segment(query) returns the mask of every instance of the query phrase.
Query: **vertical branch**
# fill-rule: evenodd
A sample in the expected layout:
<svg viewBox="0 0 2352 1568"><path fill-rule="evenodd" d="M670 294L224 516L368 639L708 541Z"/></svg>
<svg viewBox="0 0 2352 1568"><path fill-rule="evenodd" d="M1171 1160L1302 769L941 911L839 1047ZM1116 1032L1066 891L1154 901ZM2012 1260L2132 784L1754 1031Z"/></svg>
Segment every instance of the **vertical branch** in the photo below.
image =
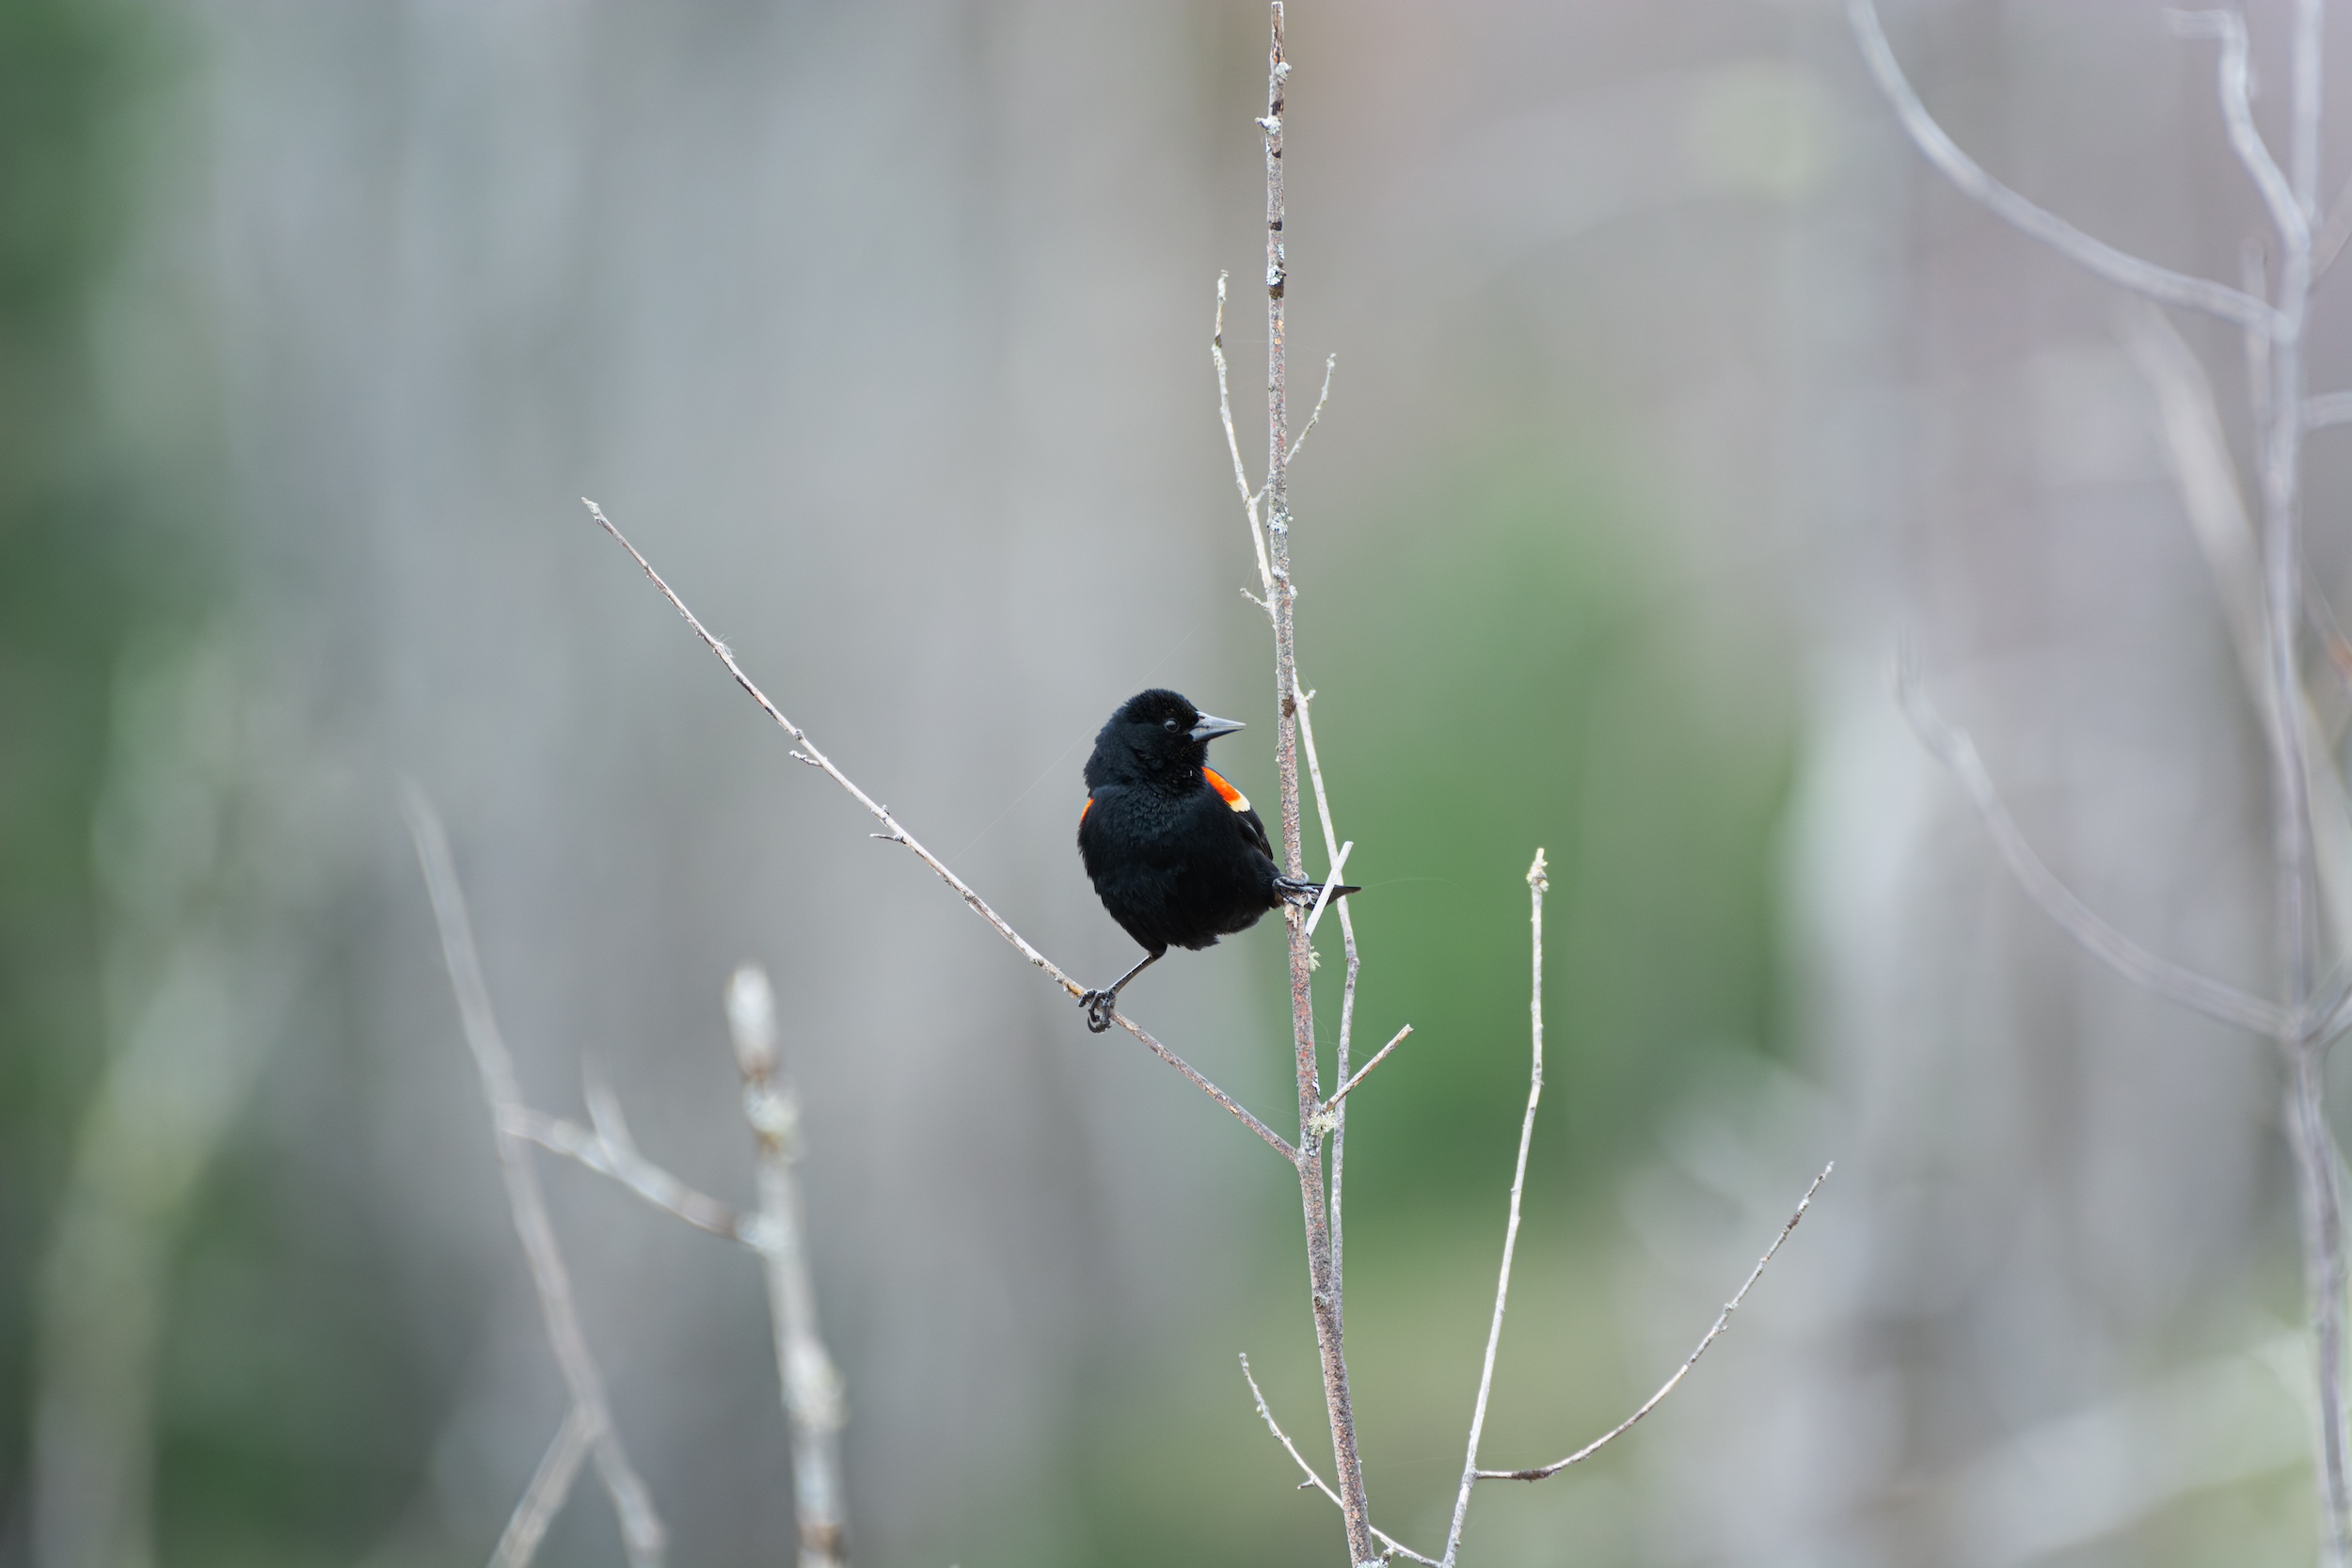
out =
<svg viewBox="0 0 2352 1568"><path fill-rule="evenodd" d="M778 1066L776 1007L769 978L759 967L747 964L735 971L726 991L726 1008L736 1054L744 1083L744 1109L758 1146L758 1237L770 1303L782 1399L790 1432L800 1568L835 1568L842 1562L846 1515L839 1456L839 1433L845 1419L841 1378L818 1335L815 1294L804 1245L802 1208L792 1165L798 1152L799 1108L793 1090Z"/></svg>
<svg viewBox="0 0 2352 1568"><path fill-rule="evenodd" d="M1333 1295L1342 1305L1342 1325L1343 1330L1343 1176L1346 1107L1343 1090L1335 1090L1330 1116L1329 1148L1329 1223ZM1343 940L1344 966L1339 1031L1335 1048L1335 1083L1344 1086L1350 1082L1352 1025L1360 961L1346 899L1335 899ZM1332 818L1313 736L1311 714L1312 692L1296 692L1300 735L1326 848L1328 880L1338 880L1343 852Z"/></svg>
<svg viewBox="0 0 2352 1568"><path fill-rule="evenodd" d="M1543 899L1549 886L1544 851L1539 847L1526 876L1531 892L1531 1081L1510 1196L1506 1231L1494 1306L1456 1499L1442 1557L1446 1568L1454 1565L1472 1489L1478 1477L1478 1453L1504 1316L1521 1211L1524 1179L1543 1082L1542 940Z"/></svg>
<svg viewBox="0 0 2352 1568"><path fill-rule="evenodd" d="M2234 147L2269 201L2280 248L2267 430L2262 450L2263 536L2267 610L2278 918L2285 953L2288 1010L2300 1020L2310 1013L2315 969L2315 858L2303 727L2296 721L2305 702L2299 662L2304 592L2300 467L2304 426L2305 332L2312 274L2312 236L2318 182L2322 8L2317 0L2298 0L2293 52L2293 125L2286 199L2274 195L2277 180L2247 111L2248 71L2243 24L2231 16L2222 35L2221 95ZM2324 1560L2337 1568L2352 1561L2352 1486L2346 1473L2344 1382L2344 1244L2336 1154L2324 1104L2324 1042L2305 1023L2288 1042L2288 1122L2301 1181L2306 1267L2318 1399Z"/></svg>
<svg viewBox="0 0 2352 1568"><path fill-rule="evenodd" d="M1283 116L1289 64L1285 56L1283 5L1274 0L1270 7L1267 111L1260 121L1265 152L1268 459L1265 516L1279 708L1278 769L1283 863L1287 876L1303 879L1299 781L1298 711L1287 480L1288 442L1284 309L1286 283ZM1303 908L1287 906L1295 1057L1300 1130L1296 1152L1308 1243L1311 1293L1334 1451L1334 1464L1352 1564L1376 1561L1382 1555L1370 1525L1343 1347L1343 1322L1325 1190L1321 1141L1316 1128L1321 1103L1311 993L1312 955Z"/></svg>
<svg viewBox="0 0 2352 1568"><path fill-rule="evenodd" d="M2309 227L2317 228L2319 221L2320 146L2324 16L2324 0L2297 0L2293 52L2293 128L2289 160L2293 195Z"/></svg>
<svg viewBox="0 0 2352 1568"><path fill-rule="evenodd" d="M667 1535L612 1424L605 1386L578 1320L568 1272L561 1255L528 1147L511 1128L523 1113L518 1082L492 1010L466 907L440 820L421 793L411 785L404 800L467 1040L476 1060L483 1094L490 1109L494 1146L516 1228L526 1257L549 1341L572 1403L565 1428L585 1432L587 1446L617 1513L631 1568L661 1568ZM543 1477L566 1467L551 1461L541 1465ZM526 1506L546 1490L535 1480ZM560 1433L557 1452L566 1445Z"/></svg>

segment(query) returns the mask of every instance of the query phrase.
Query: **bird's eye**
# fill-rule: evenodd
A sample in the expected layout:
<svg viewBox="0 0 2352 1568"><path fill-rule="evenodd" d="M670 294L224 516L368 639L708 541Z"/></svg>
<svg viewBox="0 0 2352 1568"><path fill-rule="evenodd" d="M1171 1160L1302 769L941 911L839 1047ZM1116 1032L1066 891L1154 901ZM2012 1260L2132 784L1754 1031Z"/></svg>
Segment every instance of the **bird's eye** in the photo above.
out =
<svg viewBox="0 0 2352 1568"><path fill-rule="evenodd" d="M1178 721L1171 718L1164 721L1164 727L1170 732L1176 732L1179 728Z"/></svg>

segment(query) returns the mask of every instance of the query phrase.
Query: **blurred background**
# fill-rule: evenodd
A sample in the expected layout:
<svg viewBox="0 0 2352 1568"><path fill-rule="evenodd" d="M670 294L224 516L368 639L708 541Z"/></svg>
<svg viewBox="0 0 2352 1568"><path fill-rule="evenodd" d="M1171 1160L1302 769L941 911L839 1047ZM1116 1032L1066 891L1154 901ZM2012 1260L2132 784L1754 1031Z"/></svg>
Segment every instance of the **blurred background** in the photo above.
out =
<svg viewBox="0 0 2352 1568"><path fill-rule="evenodd" d="M721 986L744 958L771 970L805 1109L812 1243L828 1338L848 1379L852 1560L872 1565L1331 1561L1340 1530L1257 1422L1234 1359L1247 1351L1285 1424L1327 1462L1291 1173L1125 1037L1104 1036L805 768L580 508L593 495L817 741L1067 970L1106 981L1134 958L1084 883L1071 838L1093 728L1147 684L1250 721L1218 764L1270 810L1274 684L1206 355L1216 276L1232 271L1236 417L1258 463L1263 10L1241 0L883 5L3 0L0 78L0 1565L453 1565L484 1560L563 1412L397 799L411 776L446 814L495 999L534 1103L578 1116L584 1071L612 1083L647 1152L718 1195L751 1191ZM2261 756L2206 570L2164 463L2143 320L1947 189L1902 142L1830 0L1313 5L1291 16L1290 313L1295 398L1339 355L1329 409L1294 476L1301 648L1365 954L1359 1037L1417 1033L1352 1101L1348 1344L1376 1519L1424 1551L1441 1542L1481 1349L1526 1071L1524 867L1549 850L1549 1068L1486 1459L1538 1464L1613 1425L1685 1355L1826 1159L1840 1168L1728 1336L1660 1414L1590 1467L1475 1497L1466 1563L1962 1565L2309 1561L2312 1533L2293 1208L2265 1049L2130 991L2048 927L1894 710L1884 671L1905 637L2053 864L2119 926L2170 956L2267 990ZM1893 42L1944 123L1994 171L2114 244L2232 282L2260 218L2213 110L2210 55L2142 5L1891 4ZM569 1165L545 1173L589 1333L683 1564L776 1563L790 1550L785 1442L753 1261ZM1279 1126L1288 1098L1280 937L1269 928L1155 968L1128 998L1136 1016ZM2323 435L2311 457L2313 581L2346 583L2347 449ZM619 1562L610 1507L582 1484L542 1560ZM2229 333L2182 320L2244 456L2245 367ZM2342 295L2321 294L2313 386L2352 378ZM2284 83L2284 5L2251 8L2259 79Z"/></svg>

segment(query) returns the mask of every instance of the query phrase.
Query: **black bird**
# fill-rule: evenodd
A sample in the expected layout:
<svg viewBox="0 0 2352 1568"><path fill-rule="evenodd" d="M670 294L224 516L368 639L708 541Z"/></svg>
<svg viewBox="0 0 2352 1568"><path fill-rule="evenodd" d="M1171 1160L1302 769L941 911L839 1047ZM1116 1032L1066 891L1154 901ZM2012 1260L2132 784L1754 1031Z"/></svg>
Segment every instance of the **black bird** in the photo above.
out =
<svg viewBox="0 0 2352 1568"><path fill-rule="evenodd" d="M1279 875L1263 821L1243 794L1206 765L1208 741L1245 727L1239 722L1200 714L1184 696L1154 688L1122 704L1103 727L1083 773L1089 794L1080 816L1077 842L1088 875L1108 912L1147 952L1147 956L1107 990L1088 990L1080 1000L1092 1032L1107 1030L1120 990L1173 946L1198 950L1214 945L1220 935L1242 931L1285 902L1311 902L1323 886ZM1332 888L1334 897L1360 890L1344 885Z"/></svg>

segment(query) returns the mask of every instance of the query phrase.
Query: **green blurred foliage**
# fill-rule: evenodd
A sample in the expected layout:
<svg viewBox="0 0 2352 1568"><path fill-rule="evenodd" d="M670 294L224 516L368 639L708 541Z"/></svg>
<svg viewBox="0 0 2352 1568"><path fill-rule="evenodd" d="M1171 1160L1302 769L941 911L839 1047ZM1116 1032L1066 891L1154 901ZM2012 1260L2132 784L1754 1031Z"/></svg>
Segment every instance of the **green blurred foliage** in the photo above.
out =
<svg viewBox="0 0 2352 1568"><path fill-rule="evenodd" d="M155 80L155 37L140 9L87 0L8 0L0 6L0 1519L13 1513L24 1471L32 1270L65 1165L75 1115L103 1060L98 920L89 832L108 741L108 690L119 652L134 636L182 610L195 590L183 554L131 498L95 388L93 341L96 311L131 206L135 167L135 104Z"/></svg>
<svg viewBox="0 0 2352 1568"><path fill-rule="evenodd" d="M1726 640L1692 624L1708 610L1644 543L1659 526L1653 508L1600 465L1557 444L1529 441L1472 455L1337 546L1301 608L1301 642L1314 654L1318 734L1343 833L1358 842L1348 878L1367 886L1355 910L1365 965L1359 998L1363 1049L1375 1048L1403 1021L1417 1029L1352 1113L1364 1159L1357 1189L1368 1214L1422 1203L1451 1212L1505 1180L1527 1076L1529 864L1538 845L1547 849L1548 1084L1555 1111L1540 1169L1575 1190L1593 1190L1646 1143L1656 1118L1710 1053L1768 1048L1775 1029L1774 852L1792 756L1784 658L1749 657L1724 669ZM1326 925L1319 988L1336 1014L1340 942Z"/></svg>
<svg viewBox="0 0 2352 1568"><path fill-rule="evenodd" d="M184 924L218 918L253 879L234 845L215 865L204 816L236 811L240 667L231 637L230 541L220 505L206 352L183 281L137 274L138 223L165 206L156 190L175 175L170 132L189 61L179 20L150 7L88 0L0 0L0 1562L24 1561L41 1270L84 1121L109 1055ZM453 1368L420 1365L414 1325L372 1273L364 1200L310 1190L290 1201L284 1169L294 1151L236 1137L185 1210L158 1216L171 1259L156 1401L156 1536L163 1561L196 1563L349 1562L413 1492ZM153 803L167 820L139 832L122 819L125 801ZM178 881L157 860L178 847L194 856ZM112 858L93 852L102 829L115 834Z"/></svg>

